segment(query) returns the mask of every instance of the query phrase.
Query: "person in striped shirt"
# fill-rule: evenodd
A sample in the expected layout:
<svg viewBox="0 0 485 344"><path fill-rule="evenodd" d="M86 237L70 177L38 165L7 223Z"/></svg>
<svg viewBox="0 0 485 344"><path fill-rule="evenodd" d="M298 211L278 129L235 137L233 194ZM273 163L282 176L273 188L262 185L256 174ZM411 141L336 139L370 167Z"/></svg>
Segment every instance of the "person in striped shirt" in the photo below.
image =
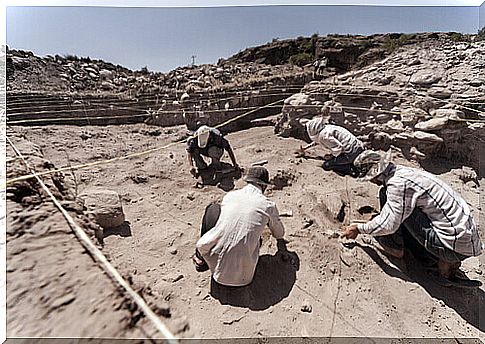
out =
<svg viewBox="0 0 485 344"><path fill-rule="evenodd" d="M448 185L432 174L413 168L393 164L390 160L390 154L380 154L374 151L368 150L359 155L353 163L360 169L361 177L383 187L380 191L381 212L368 223L352 224L343 229L342 236L349 239L355 239L359 233L375 236L377 247L383 252L398 258L402 258L404 254L403 246L412 243L411 248L415 245L419 248L425 248L425 252L437 263L439 275L449 280L457 278L458 269L464 259L482 254L483 246L471 211L466 201Z"/></svg>
<svg viewBox="0 0 485 344"><path fill-rule="evenodd" d="M308 145L304 147L300 147L299 154L303 155L306 150L318 144L331 152L324 157L325 161L322 167L328 171L333 171L342 176L348 175L355 176L356 171L353 162L358 155L364 150L364 144L346 129L340 126L327 124L325 118L316 118L309 121L305 124L307 133L312 142Z"/></svg>

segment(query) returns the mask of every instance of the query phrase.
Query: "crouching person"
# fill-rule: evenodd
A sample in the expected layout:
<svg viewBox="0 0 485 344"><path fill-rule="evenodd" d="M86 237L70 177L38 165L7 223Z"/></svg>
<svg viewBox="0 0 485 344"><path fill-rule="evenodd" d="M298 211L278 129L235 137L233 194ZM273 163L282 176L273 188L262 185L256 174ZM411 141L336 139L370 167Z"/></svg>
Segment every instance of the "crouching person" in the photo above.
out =
<svg viewBox="0 0 485 344"><path fill-rule="evenodd" d="M215 203L209 205L206 209L202 223L201 236L196 245L196 253L193 258L197 271L211 270L214 281L221 285L234 287L245 286L252 282L258 261L261 242L261 235L266 225L270 228L272 235L281 242L285 232L284 227L280 219L276 205L263 194L269 183L269 172L263 167L250 167L245 178L247 185L239 190L229 192L223 199L220 205Z"/></svg>
<svg viewBox="0 0 485 344"><path fill-rule="evenodd" d="M381 213L369 222L362 224L352 224L344 229L342 236L351 239L355 239L359 233L368 234L375 236L377 248L387 254L401 259L404 254L404 244L412 253L417 249L422 251L436 263L440 277L450 281L460 279L459 268L462 261L469 257L481 255L483 247L475 222L467 202L449 186L435 176L427 172L408 167L396 165L390 162L390 156L372 151L364 151L354 162L361 172L361 176L375 184L384 186L380 192Z"/></svg>
<svg viewBox="0 0 485 344"><path fill-rule="evenodd" d="M237 171L239 167L231 147L227 139L223 137L222 133L217 129L206 126L202 126L195 132L194 136L187 141L187 156L191 174L195 177L203 170L207 169L208 165L204 160L203 156L207 157L211 159L211 165L216 168L220 168L220 160L224 153L225 149L228 153L234 167Z"/></svg>
<svg viewBox="0 0 485 344"><path fill-rule="evenodd" d="M313 142L304 147L300 147L300 154L304 155L306 150L318 144L329 150L332 153L324 157L325 161L322 167L328 171L333 171L341 176L350 175L356 177L356 170L353 163L355 159L364 149L364 144L345 128L335 125L327 124L323 118L316 118L306 122L306 130L309 137Z"/></svg>

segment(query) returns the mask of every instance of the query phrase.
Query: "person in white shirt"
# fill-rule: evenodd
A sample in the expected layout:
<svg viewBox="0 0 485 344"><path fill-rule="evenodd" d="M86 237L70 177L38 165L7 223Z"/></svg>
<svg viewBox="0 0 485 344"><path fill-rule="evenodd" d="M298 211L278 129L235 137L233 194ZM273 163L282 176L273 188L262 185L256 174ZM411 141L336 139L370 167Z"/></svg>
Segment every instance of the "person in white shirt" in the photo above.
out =
<svg viewBox="0 0 485 344"><path fill-rule="evenodd" d="M196 252L193 258L197 271L211 270L214 281L224 286L230 286L234 287L245 286L252 282L259 258L260 240L263 230L267 224L278 243L283 240L285 230L279 216L278 210L275 203L267 198L263 193L269 184L269 172L263 167L250 167L245 178L247 184L244 188L229 192L223 199L220 205L216 203L211 204L206 208L201 229L201 236L196 245Z"/></svg>
<svg viewBox="0 0 485 344"><path fill-rule="evenodd" d="M347 175L356 176L356 171L353 162L358 155L364 150L364 144L346 129L340 126L327 124L325 118L316 118L309 121L305 124L307 133L312 143L304 147L300 146L299 154L303 155L306 150L318 144L331 151L323 158L326 160L323 165L323 168L328 171L333 171L342 176Z"/></svg>
<svg viewBox="0 0 485 344"><path fill-rule="evenodd" d="M393 164L390 160L390 154L380 154L374 151L368 150L359 155L353 163L360 169L362 177L378 185L382 185L380 193L381 210L378 216L366 223L352 224L344 229L342 237L355 239L359 233L370 234L377 239L377 248L390 255L401 259L404 254L403 245L410 249L414 244L418 248L423 248L437 264L439 275L449 280L455 279L462 261L469 257L481 255L483 247L471 210L466 201L448 185L434 175L427 172L412 168Z"/></svg>

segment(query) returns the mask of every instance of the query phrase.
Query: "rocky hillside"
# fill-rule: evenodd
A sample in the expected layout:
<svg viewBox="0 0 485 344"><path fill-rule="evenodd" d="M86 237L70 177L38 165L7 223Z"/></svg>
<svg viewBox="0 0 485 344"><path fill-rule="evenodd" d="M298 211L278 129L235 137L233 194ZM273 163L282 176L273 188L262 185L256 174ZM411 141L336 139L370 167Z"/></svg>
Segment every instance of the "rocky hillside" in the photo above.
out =
<svg viewBox="0 0 485 344"><path fill-rule="evenodd" d="M315 34L310 37L300 37L296 39L276 40L267 44L247 49L229 58L226 62L235 63L252 62L277 65L290 63L300 65L308 64L324 56L328 58L328 66L341 72L363 67L386 57L399 47L418 43L430 40L469 40L471 38L457 33L425 33L407 34L395 33L366 36L352 35L337 35L319 36Z"/></svg>
<svg viewBox="0 0 485 344"><path fill-rule="evenodd" d="M271 66L257 63L226 63L222 65L202 65L181 67L167 73L161 73L151 72L145 69L138 71L132 71L126 68L99 60L74 56L53 56L39 57L30 52L10 49L7 53L7 91L26 92L60 93L64 92L119 94L126 94L130 96L137 96L145 94L184 92L201 92L250 86L268 82L283 83L292 82L284 78L304 73L303 68L292 65Z"/></svg>
<svg viewBox="0 0 485 344"><path fill-rule="evenodd" d="M365 139L376 148L388 149L392 145L400 148L407 157L419 160L427 160L438 156L454 161L464 162L479 169L480 153L476 146L482 144L485 134L484 109L485 79L481 72L485 66L485 42L463 42L457 43L450 40L430 40L410 46L400 48L387 58L364 68L329 79L308 84L300 94L288 99L276 131L283 135L300 136L303 128L299 122L299 118L320 115L328 116L331 121L339 123Z"/></svg>

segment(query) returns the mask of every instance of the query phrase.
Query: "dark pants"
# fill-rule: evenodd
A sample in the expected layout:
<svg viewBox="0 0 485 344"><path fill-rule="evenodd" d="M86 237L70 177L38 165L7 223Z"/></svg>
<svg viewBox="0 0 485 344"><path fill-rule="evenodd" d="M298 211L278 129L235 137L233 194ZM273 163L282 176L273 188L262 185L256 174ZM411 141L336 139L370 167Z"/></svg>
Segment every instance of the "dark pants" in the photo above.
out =
<svg viewBox="0 0 485 344"><path fill-rule="evenodd" d="M192 157L194 161L197 168L199 169L203 169L207 168L207 164L202 157L203 156L209 157L209 158L213 159L218 160L222 157L224 152L223 148L222 148L215 146L208 146L203 149L197 148L192 152Z"/></svg>
<svg viewBox="0 0 485 344"><path fill-rule="evenodd" d="M333 171L341 176L351 175L349 176L357 177L358 173L357 169L353 163L356 158L363 150L363 148L359 148L356 152L352 153L342 153L338 156L324 162L323 166L322 166L324 170L329 171Z"/></svg>
<svg viewBox="0 0 485 344"><path fill-rule="evenodd" d="M395 248L400 248L407 247L416 257L420 258L436 260L442 260L451 263L456 263L468 258L468 257L455 252L449 248L445 247L436 234L428 217L420 209L415 208L409 217L404 221L396 232L389 235L376 237L377 240L388 246ZM387 200L386 191L386 187L380 189L379 195L381 210Z"/></svg>
<svg viewBox="0 0 485 344"><path fill-rule="evenodd" d="M201 237L215 226L219 218L221 212L221 208L219 203L213 203L210 204L206 207L201 226L200 235ZM198 259L204 260L202 256L196 248L196 255Z"/></svg>

